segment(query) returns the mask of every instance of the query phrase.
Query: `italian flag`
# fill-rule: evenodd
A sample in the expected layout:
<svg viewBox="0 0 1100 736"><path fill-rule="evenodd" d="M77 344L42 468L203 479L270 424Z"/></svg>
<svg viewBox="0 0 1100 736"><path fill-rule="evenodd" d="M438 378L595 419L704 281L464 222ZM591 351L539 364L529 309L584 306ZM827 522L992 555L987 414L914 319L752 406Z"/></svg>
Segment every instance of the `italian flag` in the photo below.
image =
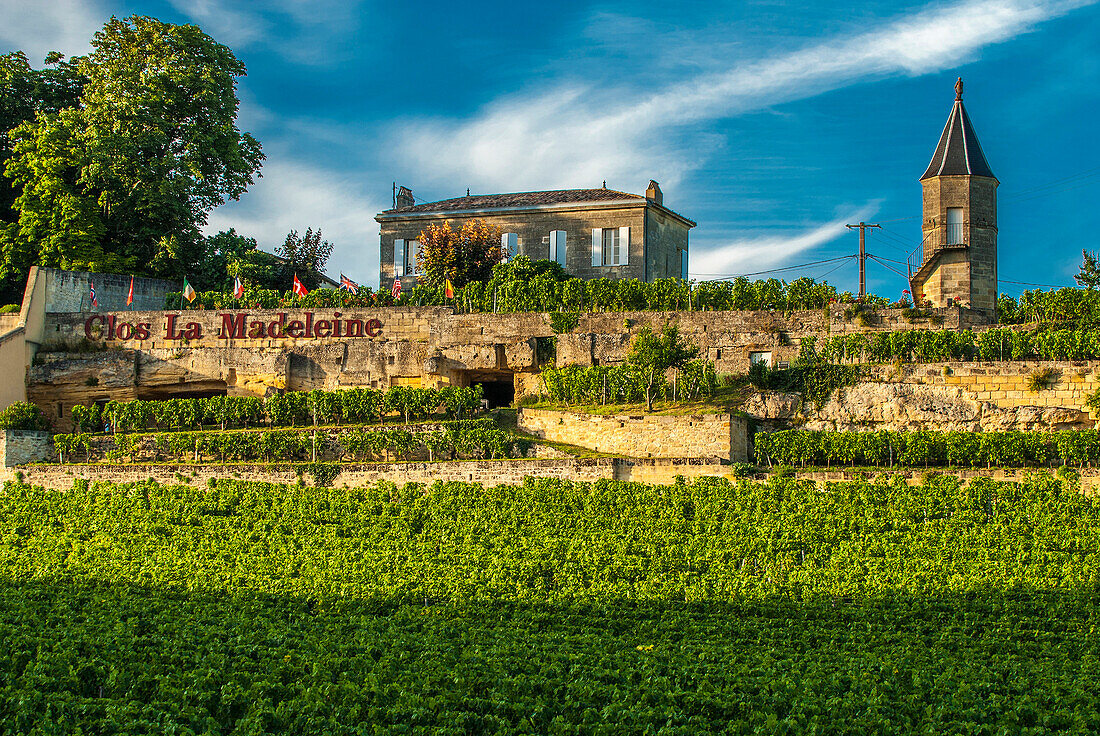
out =
<svg viewBox="0 0 1100 736"><path fill-rule="evenodd" d="M193 302L197 296L195 291L188 282L185 276L183 287L183 295L189 302Z"/></svg>

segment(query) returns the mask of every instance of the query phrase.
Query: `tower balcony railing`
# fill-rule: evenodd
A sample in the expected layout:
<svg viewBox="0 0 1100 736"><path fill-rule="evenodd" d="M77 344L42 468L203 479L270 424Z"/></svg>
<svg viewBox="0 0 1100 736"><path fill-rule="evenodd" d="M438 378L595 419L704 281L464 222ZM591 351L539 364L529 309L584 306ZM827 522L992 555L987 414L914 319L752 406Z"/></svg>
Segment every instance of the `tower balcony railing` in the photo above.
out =
<svg viewBox="0 0 1100 736"><path fill-rule="evenodd" d="M932 245L933 252L945 248L967 247L970 243L970 223L947 223L938 225L926 236L926 242Z"/></svg>
<svg viewBox="0 0 1100 736"><path fill-rule="evenodd" d="M920 245L908 254L907 260L911 274L915 272L938 252L943 250L965 248L970 245L971 228L970 223L940 223L926 233Z"/></svg>

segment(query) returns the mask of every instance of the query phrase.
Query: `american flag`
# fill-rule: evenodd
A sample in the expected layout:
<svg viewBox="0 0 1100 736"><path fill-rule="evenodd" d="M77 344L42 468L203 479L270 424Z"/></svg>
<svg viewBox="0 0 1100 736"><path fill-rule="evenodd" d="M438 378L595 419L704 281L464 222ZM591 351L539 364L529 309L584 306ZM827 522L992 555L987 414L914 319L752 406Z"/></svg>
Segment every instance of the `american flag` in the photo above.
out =
<svg viewBox="0 0 1100 736"><path fill-rule="evenodd" d="M393 284L391 291L391 294L394 300L399 299L401 292L401 282L400 278L395 278Z"/></svg>
<svg viewBox="0 0 1100 736"><path fill-rule="evenodd" d="M340 276L340 289L344 290L354 295L358 293L359 284L355 282L341 273Z"/></svg>
<svg viewBox="0 0 1100 736"><path fill-rule="evenodd" d="M91 303L93 307L98 307L98 303L97 301L96 294L94 286L94 282L89 281L90 287L90 291Z"/></svg>

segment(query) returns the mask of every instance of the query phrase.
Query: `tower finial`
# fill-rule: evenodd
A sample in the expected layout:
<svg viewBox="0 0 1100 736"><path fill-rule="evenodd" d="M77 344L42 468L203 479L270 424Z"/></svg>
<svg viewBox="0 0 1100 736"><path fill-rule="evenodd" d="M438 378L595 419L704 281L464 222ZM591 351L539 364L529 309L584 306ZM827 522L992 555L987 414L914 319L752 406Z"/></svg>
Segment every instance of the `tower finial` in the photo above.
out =
<svg viewBox="0 0 1100 736"><path fill-rule="evenodd" d="M956 101L961 101L963 92L963 82L960 76L957 80L955 85L956 97Z"/></svg>

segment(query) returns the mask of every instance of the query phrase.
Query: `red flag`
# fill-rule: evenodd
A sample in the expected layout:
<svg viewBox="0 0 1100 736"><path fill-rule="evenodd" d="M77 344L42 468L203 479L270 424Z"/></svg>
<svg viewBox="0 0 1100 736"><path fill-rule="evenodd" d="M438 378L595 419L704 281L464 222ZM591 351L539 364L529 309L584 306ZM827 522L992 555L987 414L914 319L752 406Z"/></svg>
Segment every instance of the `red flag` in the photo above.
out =
<svg viewBox="0 0 1100 736"><path fill-rule="evenodd" d="M445 281L445 298L450 299L454 299L454 292L452 284L448 277Z"/></svg>
<svg viewBox="0 0 1100 736"><path fill-rule="evenodd" d="M239 278L240 277L235 277L235 281L233 295L238 300L242 298L244 294L244 288L242 283Z"/></svg>
<svg viewBox="0 0 1100 736"><path fill-rule="evenodd" d="M132 276L129 288L126 304L128 306L132 305L133 301L134 291L134 276Z"/></svg>
<svg viewBox="0 0 1100 736"><path fill-rule="evenodd" d="M301 283L296 274L295 273L293 281L293 292L298 296L302 297L306 296L308 292L302 283Z"/></svg>
<svg viewBox="0 0 1100 736"><path fill-rule="evenodd" d="M90 295L92 307L98 307L97 299L93 281L89 280L90 288Z"/></svg>
<svg viewBox="0 0 1100 736"><path fill-rule="evenodd" d="M395 278L393 284L391 291L391 294L394 300L400 299L401 289L401 282L400 278Z"/></svg>

